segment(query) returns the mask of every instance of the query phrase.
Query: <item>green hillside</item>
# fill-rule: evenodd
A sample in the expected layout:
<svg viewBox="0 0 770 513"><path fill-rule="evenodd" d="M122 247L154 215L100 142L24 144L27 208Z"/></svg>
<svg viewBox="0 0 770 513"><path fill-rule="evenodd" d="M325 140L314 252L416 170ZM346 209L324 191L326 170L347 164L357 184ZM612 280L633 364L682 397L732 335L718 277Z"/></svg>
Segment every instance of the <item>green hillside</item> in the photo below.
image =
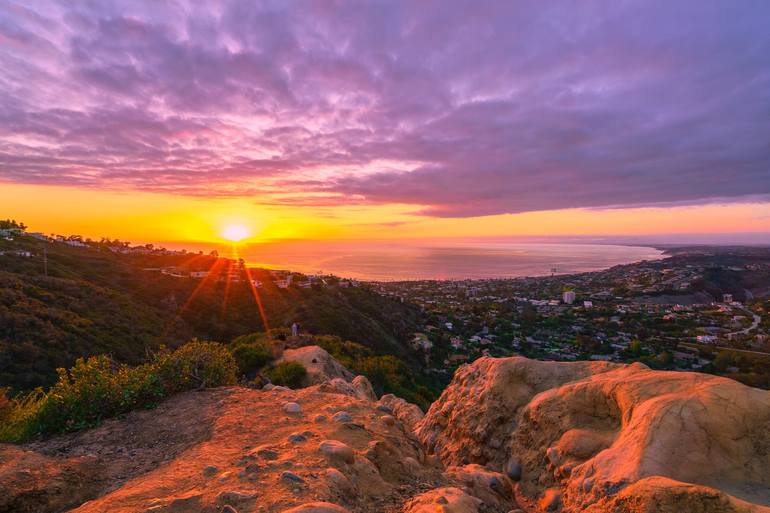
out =
<svg viewBox="0 0 770 513"><path fill-rule="evenodd" d="M162 344L175 347L192 337L225 342L243 334L266 330L250 284L246 279L236 282L212 276L204 280L161 274L157 269L172 266L198 270L213 268L223 270L235 264L232 260L197 254L122 254L111 251L106 243L77 248L60 242L45 242L22 234L10 240L0 239L0 300L0 385L20 390L54 383L56 367L69 367L79 357L105 353L122 362L137 363L145 359L148 351ZM251 277L263 283L257 290L269 328L286 327L297 321L305 332L334 335L363 344L375 354L391 354L403 359L414 369L420 363L412 359L405 344L414 330L420 309L379 295L365 285L354 287L340 287L334 278L308 288L295 287L277 288L266 270L252 270Z"/></svg>

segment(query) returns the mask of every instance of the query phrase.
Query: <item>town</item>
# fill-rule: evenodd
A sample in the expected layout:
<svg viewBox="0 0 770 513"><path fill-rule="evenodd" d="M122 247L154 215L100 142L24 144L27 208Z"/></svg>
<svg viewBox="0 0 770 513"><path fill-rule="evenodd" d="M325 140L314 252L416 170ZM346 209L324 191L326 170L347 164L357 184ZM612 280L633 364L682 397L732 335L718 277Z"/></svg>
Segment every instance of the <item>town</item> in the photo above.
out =
<svg viewBox="0 0 770 513"><path fill-rule="evenodd" d="M501 356L518 354L534 358L571 361L584 359L623 362L640 361L654 368L715 372L767 388L770 375L770 303L767 298L770 275L770 248L711 248L697 247L672 250L668 259L617 266L600 272L511 279L448 281L387 282L375 284L380 293L420 305L425 319L422 331L415 334L412 344L435 373L451 375L457 366L481 356Z"/></svg>

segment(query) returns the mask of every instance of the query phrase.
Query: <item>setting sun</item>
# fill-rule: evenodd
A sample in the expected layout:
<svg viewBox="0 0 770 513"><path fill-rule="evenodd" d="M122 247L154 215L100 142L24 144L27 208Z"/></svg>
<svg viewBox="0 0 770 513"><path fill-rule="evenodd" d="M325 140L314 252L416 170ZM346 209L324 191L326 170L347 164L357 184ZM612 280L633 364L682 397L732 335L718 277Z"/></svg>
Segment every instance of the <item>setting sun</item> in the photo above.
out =
<svg viewBox="0 0 770 513"><path fill-rule="evenodd" d="M246 226L239 224L232 224L228 225L222 230L221 235L223 238L233 242L239 242L245 239L250 236L250 230Z"/></svg>

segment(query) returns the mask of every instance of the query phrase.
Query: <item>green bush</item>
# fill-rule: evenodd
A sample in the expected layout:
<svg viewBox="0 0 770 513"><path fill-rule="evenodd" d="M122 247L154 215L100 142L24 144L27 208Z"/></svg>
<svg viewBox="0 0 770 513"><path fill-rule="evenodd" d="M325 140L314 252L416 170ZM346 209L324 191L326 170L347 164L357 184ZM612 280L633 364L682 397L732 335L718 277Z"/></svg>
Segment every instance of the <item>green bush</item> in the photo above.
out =
<svg viewBox="0 0 770 513"><path fill-rule="evenodd" d="M264 333L252 333L252 334L241 336L233 340L230 345L230 350L236 362L240 375L245 375L249 377L253 377L260 370L274 359L273 347L267 337Z"/></svg>
<svg viewBox="0 0 770 513"><path fill-rule="evenodd" d="M225 346L214 342L202 342L193 340L173 352L162 351L154 358L154 364L157 368L166 393L171 393L191 389L236 384L237 366L235 360Z"/></svg>
<svg viewBox="0 0 770 513"><path fill-rule="evenodd" d="M272 383L293 388L301 388L306 382L307 372L304 366L300 363L292 361L279 363L267 373Z"/></svg>
<svg viewBox="0 0 770 513"><path fill-rule="evenodd" d="M22 441L38 434L49 434L71 431L98 424L101 420L136 409L154 407L163 397L186 390L236 383L236 363L226 348L218 343L193 341L174 351L161 350L149 363L134 367L115 364L106 354L78 360L70 370L58 369L58 382L46 392L39 390L9 400L1 390L0 411L0 441Z"/></svg>

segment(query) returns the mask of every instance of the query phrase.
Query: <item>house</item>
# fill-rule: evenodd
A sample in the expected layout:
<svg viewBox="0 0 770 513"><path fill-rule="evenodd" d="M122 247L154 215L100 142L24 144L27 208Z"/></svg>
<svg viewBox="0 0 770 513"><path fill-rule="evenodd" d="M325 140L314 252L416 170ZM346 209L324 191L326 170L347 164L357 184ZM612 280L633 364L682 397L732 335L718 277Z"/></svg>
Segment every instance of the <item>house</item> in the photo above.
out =
<svg viewBox="0 0 770 513"><path fill-rule="evenodd" d="M697 342L705 344L712 344L716 343L718 339L716 336L712 335L698 335L696 338Z"/></svg>
<svg viewBox="0 0 770 513"><path fill-rule="evenodd" d="M207 277L209 275L209 271L191 271L189 274L190 277L195 279L199 279Z"/></svg>
<svg viewBox="0 0 770 513"><path fill-rule="evenodd" d="M562 299L565 304L573 304L576 298L576 294L573 290L570 290L563 292Z"/></svg>

